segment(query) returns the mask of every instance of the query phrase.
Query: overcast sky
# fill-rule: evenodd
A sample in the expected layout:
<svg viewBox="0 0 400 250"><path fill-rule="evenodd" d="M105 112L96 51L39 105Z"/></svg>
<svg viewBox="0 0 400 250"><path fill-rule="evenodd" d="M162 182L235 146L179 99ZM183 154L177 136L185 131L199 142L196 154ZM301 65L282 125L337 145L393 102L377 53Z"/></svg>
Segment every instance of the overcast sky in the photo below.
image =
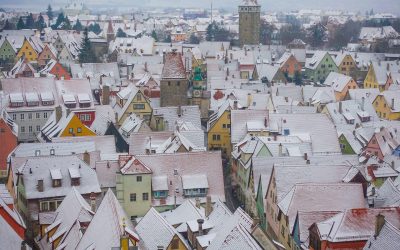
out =
<svg viewBox="0 0 400 250"><path fill-rule="evenodd" d="M375 12L390 12L396 14L400 14L400 0L259 0L260 5L261 4L264 11L285 11L303 9L330 9L356 11L360 11L364 13L367 10L374 9ZM178 8L183 7L198 7L209 8L212 0L126 0L85 0L84 2L90 7L125 7L129 8L140 7L174 7ZM71 1L65 0L0 0L0 7L27 8L40 8L41 5L45 6L50 3L57 8L62 6ZM213 0L214 6L217 8L234 9L242 0Z"/></svg>

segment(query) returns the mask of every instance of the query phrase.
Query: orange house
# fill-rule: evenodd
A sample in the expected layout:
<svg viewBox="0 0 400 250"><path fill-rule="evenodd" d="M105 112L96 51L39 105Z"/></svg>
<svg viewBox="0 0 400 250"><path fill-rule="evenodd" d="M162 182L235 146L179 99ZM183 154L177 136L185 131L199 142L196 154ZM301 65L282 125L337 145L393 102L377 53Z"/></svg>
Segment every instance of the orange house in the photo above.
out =
<svg viewBox="0 0 400 250"><path fill-rule="evenodd" d="M13 129L12 129L14 125L12 121L10 125L10 123L7 118L4 118L4 116L0 114L0 140L1 144L0 151L0 177L5 177L7 174L7 158L10 153L14 150L17 145L17 136Z"/></svg>
<svg viewBox="0 0 400 250"><path fill-rule="evenodd" d="M59 137L78 136L96 136L96 133L90 129L90 128L83 124L81 120L74 113L70 113L66 119L66 125L60 132Z"/></svg>
<svg viewBox="0 0 400 250"><path fill-rule="evenodd" d="M288 76L293 78L296 72L301 72L302 68L301 63L296 59L294 55L288 52L284 53L277 63L280 65L280 70L285 74L286 72Z"/></svg>
<svg viewBox="0 0 400 250"><path fill-rule="evenodd" d="M39 65L42 67L43 67L51 60L56 60L57 58L57 52L54 48L54 47L48 44L46 44L43 50L39 55L37 60Z"/></svg>
<svg viewBox="0 0 400 250"><path fill-rule="evenodd" d="M70 80L71 79L71 75L69 73L59 62L55 62L53 65L53 66L49 72L50 74L55 75L58 80L62 79L66 80Z"/></svg>

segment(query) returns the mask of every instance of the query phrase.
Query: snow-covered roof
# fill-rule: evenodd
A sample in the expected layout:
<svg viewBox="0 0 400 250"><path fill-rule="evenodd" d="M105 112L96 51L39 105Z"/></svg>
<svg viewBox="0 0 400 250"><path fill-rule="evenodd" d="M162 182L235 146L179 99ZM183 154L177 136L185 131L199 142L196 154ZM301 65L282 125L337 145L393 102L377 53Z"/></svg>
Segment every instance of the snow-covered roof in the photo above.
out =
<svg viewBox="0 0 400 250"><path fill-rule="evenodd" d="M181 53L175 52L171 52L173 53L169 53L165 54L165 61L161 77L164 79L186 79L186 70L182 60L182 56Z"/></svg>
<svg viewBox="0 0 400 250"><path fill-rule="evenodd" d="M18 173L22 174L21 177L23 179L26 192L26 199L34 199L58 197L66 196L72 186L69 172L69 168L75 168L79 170L81 176L80 181L80 185L75 187L81 194L100 193L100 188L97 179L95 171L76 156L72 155L73 156L53 156L29 158L23 165L18 168ZM52 180L61 180L61 187L53 187ZM37 189L38 180L43 180L43 192Z"/></svg>
<svg viewBox="0 0 400 250"><path fill-rule="evenodd" d="M189 249L189 246L186 241L180 233L176 231L176 229L165 220L165 218L153 208L151 208L146 214L139 222L136 227L138 233L143 241L143 243L147 249L158 249L159 245L166 249L170 244L174 237L178 237L187 249ZM156 227L153 225L157 225Z"/></svg>
<svg viewBox="0 0 400 250"><path fill-rule="evenodd" d="M278 206L282 213L289 217L289 228L291 232L292 230L297 211L341 211L350 208L362 208L366 206L364 199L363 189L361 184L346 184L348 183L326 184L307 183L305 184L296 184L283 198L278 204Z"/></svg>

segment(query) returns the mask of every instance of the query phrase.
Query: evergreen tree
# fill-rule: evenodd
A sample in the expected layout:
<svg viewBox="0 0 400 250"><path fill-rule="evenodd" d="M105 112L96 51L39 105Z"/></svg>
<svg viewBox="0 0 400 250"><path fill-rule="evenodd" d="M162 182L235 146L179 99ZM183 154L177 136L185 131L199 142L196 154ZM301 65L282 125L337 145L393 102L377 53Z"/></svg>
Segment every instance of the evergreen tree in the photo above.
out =
<svg viewBox="0 0 400 250"><path fill-rule="evenodd" d="M101 31L100 25L97 23L93 23L95 24L90 24L88 30L89 31L91 31L95 33L95 34L99 34Z"/></svg>
<svg viewBox="0 0 400 250"><path fill-rule="evenodd" d="M193 33L192 33L189 39L189 43L192 44L198 44L200 43L200 39Z"/></svg>
<svg viewBox="0 0 400 250"><path fill-rule="evenodd" d="M79 20L78 18L77 20L74 26L73 25L73 30L80 31L84 30L83 29L83 27L80 21Z"/></svg>
<svg viewBox="0 0 400 250"><path fill-rule="evenodd" d="M230 32L223 27L219 25L214 21L207 27L206 40L209 41L231 41L231 36Z"/></svg>
<svg viewBox="0 0 400 250"><path fill-rule="evenodd" d="M27 18L26 21L26 25L25 23L26 28L31 29L33 29L35 27L35 23L33 18L33 14L31 13L30 13Z"/></svg>
<svg viewBox="0 0 400 250"><path fill-rule="evenodd" d="M296 85L302 85L303 82L301 72L299 71L295 71L294 77L294 81Z"/></svg>
<svg viewBox="0 0 400 250"><path fill-rule="evenodd" d="M4 26L3 25L3 30L13 30L14 29L14 25L7 20L9 19L7 19Z"/></svg>
<svg viewBox="0 0 400 250"><path fill-rule="evenodd" d="M56 22L52 27L54 29L60 29L61 27L61 25L65 20L64 14L61 12L58 16Z"/></svg>
<svg viewBox="0 0 400 250"><path fill-rule="evenodd" d="M36 23L35 22L35 27L40 30L43 30L46 26L43 16L40 14Z"/></svg>
<svg viewBox="0 0 400 250"><path fill-rule="evenodd" d="M169 35L166 37L165 38L163 42L166 43L171 43L172 41L171 35Z"/></svg>
<svg viewBox="0 0 400 250"><path fill-rule="evenodd" d="M62 28L64 30L71 30L72 28L71 24L68 18L69 17L65 17Z"/></svg>
<svg viewBox="0 0 400 250"><path fill-rule="evenodd" d="M89 29L85 28L84 33L84 37L81 44L81 47L79 55L79 62L82 63L91 63L96 62L96 57L92 48L91 42L90 41L88 37L88 30Z"/></svg>
<svg viewBox="0 0 400 250"><path fill-rule="evenodd" d="M315 48L323 46L325 37L325 31L323 26L321 25L323 24L317 24L313 26L312 26L309 31L309 39L311 46Z"/></svg>
<svg viewBox="0 0 400 250"><path fill-rule="evenodd" d="M157 43L158 42L158 38L157 34L155 30L153 30L151 35L154 39Z"/></svg>
<svg viewBox="0 0 400 250"><path fill-rule="evenodd" d="M117 32L116 37L127 37L127 34L120 28L118 28Z"/></svg>
<svg viewBox="0 0 400 250"><path fill-rule="evenodd" d="M22 18L23 17L20 17L17 24L17 29L20 30L25 28L25 24Z"/></svg>
<svg viewBox="0 0 400 250"><path fill-rule="evenodd" d="M49 3L47 10L47 12L46 13L49 19L49 20L53 20L54 15L52 9L51 5Z"/></svg>

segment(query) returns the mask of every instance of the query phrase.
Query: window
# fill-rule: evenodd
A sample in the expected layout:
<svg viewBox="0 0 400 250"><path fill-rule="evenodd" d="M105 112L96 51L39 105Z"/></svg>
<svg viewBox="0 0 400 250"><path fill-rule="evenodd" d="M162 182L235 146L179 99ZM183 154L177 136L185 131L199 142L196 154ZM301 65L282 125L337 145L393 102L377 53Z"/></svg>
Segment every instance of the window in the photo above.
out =
<svg viewBox="0 0 400 250"><path fill-rule="evenodd" d="M73 134L74 129L73 128L69 128L69 133L72 134Z"/></svg>
<svg viewBox="0 0 400 250"><path fill-rule="evenodd" d="M32 113L29 113L28 115L28 119L31 120L32 118Z"/></svg>
<svg viewBox="0 0 400 250"><path fill-rule="evenodd" d="M137 176L136 179L137 182L142 182L142 176Z"/></svg>
<svg viewBox="0 0 400 250"><path fill-rule="evenodd" d="M133 108L137 110L144 109L145 109L145 104L133 104Z"/></svg>
<svg viewBox="0 0 400 250"><path fill-rule="evenodd" d="M54 188L55 187L60 187L61 185L61 179L54 179L52 184Z"/></svg>
<svg viewBox="0 0 400 250"><path fill-rule="evenodd" d="M147 201L149 197L148 198L148 193L143 193L142 195L142 199L143 201Z"/></svg>
<svg viewBox="0 0 400 250"><path fill-rule="evenodd" d="M131 193L130 196L130 200L131 202L135 202L136 200L136 193Z"/></svg>
<svg viewBox="0 0 400 250"><path fill-rule="evenodd" d="M180 81L177 81L177 86L180 86Z"/></svg>
<svg viewBox="0 0 400 250"><path fill-rule="evenodd" d="M137 97L137 101L142 101L142 97L141 94L138 94Z"/></svg>
<svg viewBox="0 0 400 250"><path fill-rule="evenodd" d="M40 113L36 113L36 119L40 119Z"/></svg>
<svg viewBox="0 0 400 250"><path fill-rule="evenodd" d="M28 129L29 133L32 133L33 129L32 126L29 126Z"/></svg>
<svg viewBox="0 0 400 250"><path fill-rule="evenodd" d="M169 80L168 82L168 86L171 86L171 82Z"/></svg>
<svg viewBox="0 0 400 250"><path fill-rule="evenodd" d="M15 121L17 116L16 114L12 114L12 118L14 122Z"/></svg>
<svg viewBox="0 0 400 250"><path fill-rule="evenodd" d="M21 133L25 133L25 127L23 126L21 126Z"/></svg>
<svg viewBox="0 0 400 250"><path fill-rule="evenodd" d="M223 128L226 128L226 124L223 124Z"/></svg>
<svg viewBox="0 0 400 250"><path fill-rule="evenodd" d="M49 211L49 207L48 204L49 206L48 202L41 202L40 205L40 210L43 211Z"/></svg>
<svg viewBox="0 0 400 250"><path fill-rule="evenodd" d="M20 120L24 120L24 114L20 114Z"/></svg>

